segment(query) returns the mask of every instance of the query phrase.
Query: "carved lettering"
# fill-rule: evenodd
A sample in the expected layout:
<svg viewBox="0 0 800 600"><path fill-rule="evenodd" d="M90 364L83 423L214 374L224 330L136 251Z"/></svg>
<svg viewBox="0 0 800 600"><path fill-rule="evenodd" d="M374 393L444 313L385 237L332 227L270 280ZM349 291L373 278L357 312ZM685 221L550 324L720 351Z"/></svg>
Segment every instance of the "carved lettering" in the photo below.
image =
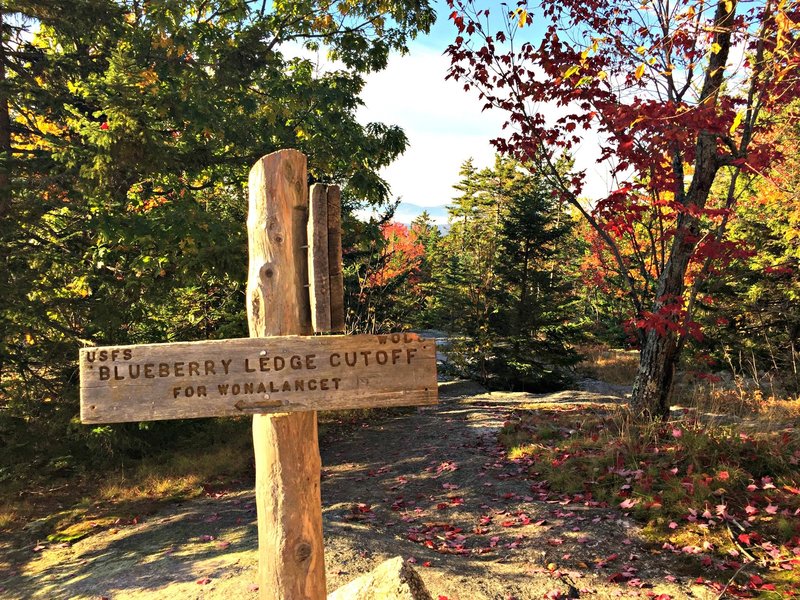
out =
<svg viewBox="0 0 800 600"><path fill-rule="evenodd" d="M407 348L406 350L407 364L411 364L411 360L416 354L417 350L413 348Z"/></svg>
<svg viewBox="0 0 800 600"><path fill-rule="evenodd" d="M414 333L366 336L322 336L317 338L249 341L244 339L188 344L147 345L128 348L114 347L83 350L81 355L82 383L82 417L89 422L112 422L107 420L124 413L126 419L145 420L177 417L242 414L239 403L251 410L314 410L332 408L397 405L401 402L428 403L435 401L435 371L432 364L435 345L419 339Z"/></svg>

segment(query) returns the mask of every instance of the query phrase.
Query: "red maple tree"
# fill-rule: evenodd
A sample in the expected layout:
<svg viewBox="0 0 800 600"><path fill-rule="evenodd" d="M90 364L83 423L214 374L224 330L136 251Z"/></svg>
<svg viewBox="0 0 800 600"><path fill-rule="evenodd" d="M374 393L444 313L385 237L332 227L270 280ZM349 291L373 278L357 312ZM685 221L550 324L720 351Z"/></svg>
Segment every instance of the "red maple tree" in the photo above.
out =
<svg viewBox="0 0 800 600"><path fill-rule="evenodd" d="M666 417L674 370L686 336L698 334L690 316L698 282L712 270L714 261L726 253L725 229L742 185L781 157L765 136L775 127L774 113L797 99L800 88L798 74L800 15L797 1L681 0L606 1L602 0L545 0L535 5L520 0L513 10L502 4L497 16L474 0L448 0L459 35L446 51L452 61L448 76L463 82L465 89L477 89L487 108L498 108L507 114L508 135L493 142L500 151L541 166L562 198L580 211L610 252L624 281L639 330L641 356L630 406L642 418ZM611 161L617 189L588 208L581 200L585 179L582 173L563 176L553 166L560 155L573 153L589 132L600 146L601 159ZM636 248L656 252L644 261L632 261L621 251L621 241L638 235L644 239ZM541 107L548 107L558 115L550 118Z"/></svg>
<svg viewBox="0 0 800 600"><path fill-rule="evenodd" d="M385 286L391 281L403 275L412 276L418 268L424 254L424 248L418 237L417 232L401 223L391 221L381 225L381 232L384 242L379 262L379 267L370 274L369 281L370 286Z"/></svg>

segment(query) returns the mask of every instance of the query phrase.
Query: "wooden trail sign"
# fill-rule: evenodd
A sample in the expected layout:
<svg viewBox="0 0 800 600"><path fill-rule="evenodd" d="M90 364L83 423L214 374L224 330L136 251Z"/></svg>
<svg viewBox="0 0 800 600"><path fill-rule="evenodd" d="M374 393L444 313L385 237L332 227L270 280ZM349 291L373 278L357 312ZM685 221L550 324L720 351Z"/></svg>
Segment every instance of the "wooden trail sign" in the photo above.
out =
<svg viewBox="0 0 800 600"><path fill-rule="evenodd" d="M291 336L81 349L80 354L81 394L81 421L87 424L240 415L244 414L429 404L436 403L435 344L414 334L376 335L307 337Z"/></svg>
<svg viewBox="0 0 800 600"><path fill-rule="evenodd" d="M81 418L84 423L98 423L253 414L253 438L256 468L256 497L259 543L259 592L261 600L324 600L326 596L320 492L321 461L318 447L316 410L434 404L437 399L435 344L415 335L298 337L345 330L341 257L340 200L338 187L314 184L309 197L305 156L294 150L283 150L263 157L251 169L249 183L247 308L250 339L89 348L80 351Z"/></svg>

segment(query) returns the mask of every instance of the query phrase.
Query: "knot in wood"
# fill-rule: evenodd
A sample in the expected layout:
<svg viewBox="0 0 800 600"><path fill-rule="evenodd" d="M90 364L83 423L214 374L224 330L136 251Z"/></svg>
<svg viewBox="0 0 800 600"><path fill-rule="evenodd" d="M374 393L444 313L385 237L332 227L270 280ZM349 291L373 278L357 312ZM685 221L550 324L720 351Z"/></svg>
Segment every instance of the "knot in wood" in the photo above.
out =
<svg viewBox="0 0 800 600"><path fill-rule="evenodd" d="M312 553L312 546L308 542L302 541L295 546L295 558L298 562L302 563L309 559Z"/></svg>
<svg viewBox="0 0 800 600"><path fill-rule="evenodd" d="M271 278L274 274L274 269L270 263L266 263L260 268L262 278Z"/></svg>

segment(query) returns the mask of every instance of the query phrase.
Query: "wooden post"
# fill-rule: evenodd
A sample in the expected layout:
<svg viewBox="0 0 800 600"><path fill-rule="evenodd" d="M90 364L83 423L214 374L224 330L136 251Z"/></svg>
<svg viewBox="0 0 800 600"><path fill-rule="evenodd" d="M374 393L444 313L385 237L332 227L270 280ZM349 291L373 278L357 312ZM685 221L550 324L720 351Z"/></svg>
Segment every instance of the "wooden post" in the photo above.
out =
<svg viewBox="0 0 800 600"><path fill-rule="evenodd" d="M259 547L259 584L261 600L322 600L326 598L320 488L321 463L317 435L317 408L333 409L436 404L437 399L436 344L411 333L304 338L312 333L312 318L320 331L345 329L342 276L339 189L334 186L314 186L310 220L306 157L296 150L283 150L261 158L251 169L249 183L247 312L251 339L83 348L79 354L81 390L81 419L84 424L218 416L257 412L253 419ZM289 379L285 367L295 374Z"/></svg>
<svg viewBox="0 0 800 600"><path fill-rule="evenodd" d="M308 241L309 293L311 305L311 315L313 331L317 333L331 332L331 322L329 277L328 210L328 186L318 183L311 186L308 225L307 233Z"/></svg>
<svg viewBox="0 0 800 600"><path fill-rule="evenodd" d="M323 600L326 596L322 528L320 482L321 463L318 444L316 411L274 415L254 415L253 434L256 469L256 500L258 515L260 599L265 600ZM296 150L283 150L263 157L252 168L249 179L249 213L248 217L249 265L247 304L250 337L311 334L310 311L307 289L306 225L308 212L307 168L305 156Z"/></svg>
<svg viewBox="0 0 800 600"><path fill-rule="evenodd" d="M341 196L338 186L328 186L327 191L328 251L329 269L330 311L330 330L334 332L345 332L344 292L342 261L341 212Z"/></svg>

